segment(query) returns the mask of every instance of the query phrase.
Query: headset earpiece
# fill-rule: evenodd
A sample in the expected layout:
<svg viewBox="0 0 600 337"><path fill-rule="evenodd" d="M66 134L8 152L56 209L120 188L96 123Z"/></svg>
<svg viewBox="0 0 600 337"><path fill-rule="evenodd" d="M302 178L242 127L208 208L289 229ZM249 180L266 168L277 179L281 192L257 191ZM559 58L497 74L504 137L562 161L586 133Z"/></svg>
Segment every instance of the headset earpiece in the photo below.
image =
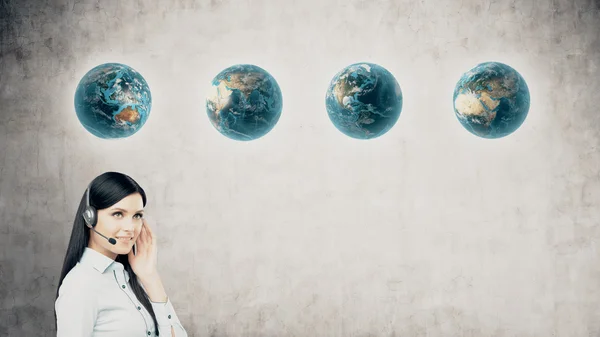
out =
<svg viewBox="0 0 600 337"><path fill-rule="evenodd" d="M97 216L96 209L92 206L90 204L90 194L91 182L90 184L86 190L86 207L82 215L83 215L84 220L88 226L94 227L96 225L97 221Z"/></svg>

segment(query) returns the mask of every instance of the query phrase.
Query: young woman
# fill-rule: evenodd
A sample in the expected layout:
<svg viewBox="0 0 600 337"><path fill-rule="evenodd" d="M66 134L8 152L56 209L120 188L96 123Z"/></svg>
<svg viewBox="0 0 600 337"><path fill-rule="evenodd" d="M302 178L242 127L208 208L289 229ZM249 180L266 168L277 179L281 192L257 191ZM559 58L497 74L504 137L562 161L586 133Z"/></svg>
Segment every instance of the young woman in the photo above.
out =
<svg viewBox="0 0 600 337"><path fill-rule="evenodd" d="M187 333L181 324L163 287L157 268L157 237L143 216L146 199L145 191L129 176L116 172L106 172L92 181L81 199L74 222L56 294L55 313L57 337L113 337L158 336L187 337Z"/></svg>

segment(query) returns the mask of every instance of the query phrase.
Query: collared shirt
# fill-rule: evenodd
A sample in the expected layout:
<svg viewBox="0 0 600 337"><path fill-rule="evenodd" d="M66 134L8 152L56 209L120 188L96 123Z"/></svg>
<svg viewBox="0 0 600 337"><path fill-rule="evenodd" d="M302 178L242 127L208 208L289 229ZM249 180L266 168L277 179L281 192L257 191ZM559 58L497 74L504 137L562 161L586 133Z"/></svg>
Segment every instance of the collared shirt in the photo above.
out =
<svg viewBox="0 0 600 337"><path fill-rule="evenodd" d="M137 298L128 284L129 276L122 264L86 246L81 258L65 277L59 289L59 295L55 303L57 319L57 337L141 337L156 336L154 322L150 314ZM167 298L167 302L150 302L157 320L160 337L172 336L170 327L174 328L175 337L187 337L187 333L181 324L173 308L171 301Z"/></svg>

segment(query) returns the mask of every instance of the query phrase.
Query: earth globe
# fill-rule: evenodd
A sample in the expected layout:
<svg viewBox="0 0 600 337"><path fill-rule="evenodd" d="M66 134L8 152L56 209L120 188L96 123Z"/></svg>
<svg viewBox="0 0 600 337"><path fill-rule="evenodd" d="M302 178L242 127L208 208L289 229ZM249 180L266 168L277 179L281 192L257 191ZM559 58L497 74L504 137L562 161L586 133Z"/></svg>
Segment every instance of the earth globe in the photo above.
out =
<svg viewBox="0 0 600 337"><path fill-rule="evenodd" d="M141 129L148 119L151 108L151 94L147 82L139 73L129 66L118 63L106 63L97 66L87 72L80 81L76 89L74 101L77 117L84 128L92 134L102 139L115 139L129 137Z"/></svg>
<svg viewBox="0 0 600 337"><path fill-rule="evenodd" d="M462 75L455 88L453 98L455 115L464 128L476 136L489 139L505 137L518 129L524 122L528 114L530 103L530 96L527 84L523 78L516 70L505 64L496 62L481 63Z"/></svg>
<svg viewBox="0 0 600 337"><path fill-rule="evenodd" d="M255 65L247 64L239 64L227 68L216 75L212 81L211 89L206 101L206 107L208 118L215 129L228 138L239 141L248 141L257 139L265 135L272 130L280 118L282 109L282 94L279 86L275 79L265 70Z"/></svg>
<svg viewBox="0 0 600 337"><path fill-rule="evenodd" d="M399 118L402 109L403 97L400 86L392 74L384 68L378 65L370 63L357 63L346 67L337 73L330 82L326 95L325 103L329 118L335 127L345 135L358 139L371 139L381 136L390 130L396 123Z"/></svg>

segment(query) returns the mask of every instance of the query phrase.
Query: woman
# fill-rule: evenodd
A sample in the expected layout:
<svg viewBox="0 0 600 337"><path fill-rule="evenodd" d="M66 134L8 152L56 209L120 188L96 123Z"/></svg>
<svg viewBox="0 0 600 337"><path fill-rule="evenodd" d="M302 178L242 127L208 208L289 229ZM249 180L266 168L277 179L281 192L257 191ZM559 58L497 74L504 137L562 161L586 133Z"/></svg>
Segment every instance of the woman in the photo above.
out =
<svg viewBox="0 0 600 337"><path fill-rule="evenodd" d="M164 336L187 337L187 333L181 324L163 287L157 268L157 239L148 223L143 217L143 210L146 204L146 193L130 176L115 172L107 172L92 180L81 200L77 211L60 278L55 301L55 313L57 337L101 337Z"/></svg>

